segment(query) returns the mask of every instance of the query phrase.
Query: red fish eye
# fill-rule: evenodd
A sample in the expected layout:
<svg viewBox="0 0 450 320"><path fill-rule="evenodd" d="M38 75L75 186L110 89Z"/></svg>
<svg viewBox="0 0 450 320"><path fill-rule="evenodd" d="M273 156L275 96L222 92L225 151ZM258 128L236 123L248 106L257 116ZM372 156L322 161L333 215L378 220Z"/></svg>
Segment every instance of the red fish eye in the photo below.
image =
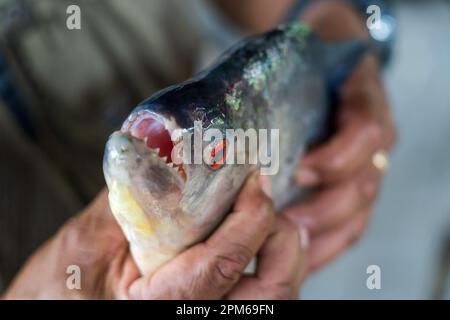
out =
<svg viewBox="0 0 450 320"><path fill-rule="evenodd" d="M209 159L210 167L212 169L218 169L224 165L225 163L227 154L226 153L227 141L228 140L224 139L220 141L219 142L211 152ZM213 158L215 158L217 154L221 154L222 158L217 161Z"/></svg>
<svg viewBox="0 0 450 320"><path fill-rule="evenodd" d="M130 129L130 133L135 137L139 139L147 139L147 146L151 148L159 148L159 157L167 157L167 162L171 163L171 153L174 145L173 144L169 131L167 130L162 122L156 119L150 114L143 114L135 119L131 125Z"/></svg>

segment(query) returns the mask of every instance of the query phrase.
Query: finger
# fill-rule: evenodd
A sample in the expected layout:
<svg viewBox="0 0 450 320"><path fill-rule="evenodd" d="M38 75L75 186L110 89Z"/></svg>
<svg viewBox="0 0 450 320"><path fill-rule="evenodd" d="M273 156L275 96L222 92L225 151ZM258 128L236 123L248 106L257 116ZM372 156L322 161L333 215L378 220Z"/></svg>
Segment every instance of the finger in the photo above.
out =
<svg viewBox="0 0 450 320"><path fill-rule="evenodd" d="M236 283L247 265L255 255L270 232L274 221L274 212L272 202L263 191L257 173L248 180L237 201L233 212L229 214L221 226L212 234L208 240L192 247L162 267L151 276L140 279L130 287L130 296L134 298L155 299L215 299L223 297Z"/></svg>
<svg viewBox="0 0 450 320"><path fill-rule="evenodd" d="M389 102L384 88L379 66L376 57L373 55L368 55L360 65L353 72L341 88L339 94L339 98L342 103L342 105L355 108L357 110L361 110L370 112L373 118L377 120L381 123L387 121L390 115L390 111Z"/></svg>
<svg viewBox="0 0 450 320"><path fill-rule="evenodd" d="M334 181L341 179L358 170L361 165L371 158L373 154L381 148L389 150L395 139L395 132L388 101L382 83L376 59L369 54L350 76L340 91L340 103L337 121L338 131L333 139L323 146L310 153L304 160L298 174L298 182L306 186L317 185L324 181ZM313 164L317 163L317 169Z"/></svg>
<svg viewBox="0 0 450 320"><path fill-rule="evenodd" d="M380 172L372 165L370 165L352 179L327 187L318 191L308 202L301 203L285 210L284 213L293 221L308 228L312 235L316 235L323 232L340 225L351 218L363 208L372 204L375 200L379 190L381 177Z"/></svg>
<svg viewBox="0 0 450 320"><path fill-rule="evenodd" d="M312 272L331 261L345 250L356 242L364 232L370 217L371 208L367 208L362 210L351 220L347 222L342 226L337 229L332 230L324 234L312 239L309 252L309 257L308 272Z"/></svg>
<svg viewBox="0 0 450 320"><path fill-rule="evenodd" d="M359 70L354 73L343 87L341 91L340 98L342 106L340 111L341 121L341 125L345 122L345 118L350 114L357 113L361 114L365 113L370 118L379 124L382 130L383 136L383 146L386 150L390 150L394 145L396 138L396 131L393 117L386 93L380 76L378 75L367 76L367 74L375 73L368 70ZM369 64L365 65L370 67Z"/></svg>
<svg viewBox="0 0 450 320"><path fill-rule="evenodd" d="M268 238L261 249L258 255L258 263L255 276L247 276L241 279L239 282L227 296L230 299L288 299L297 298L300 284L304 277L307 265L307 253L309 242L309 236L305 228L299 229L289 222L281 217L278 216L274 231Z"/></svg>
<svg viewBox="0 0 450 320"><path fill-rule="evenodd" d="M383 145L381 128L379 124L369 118L353 114L346 119L346 123L329 142L307 154L300 164L300 167L296 174L296 179L299 184L305 186L313 186L323 183L328 184L342 180L347 177L358 171L364 166L370 163L374 153L380 149Z"/></svg>

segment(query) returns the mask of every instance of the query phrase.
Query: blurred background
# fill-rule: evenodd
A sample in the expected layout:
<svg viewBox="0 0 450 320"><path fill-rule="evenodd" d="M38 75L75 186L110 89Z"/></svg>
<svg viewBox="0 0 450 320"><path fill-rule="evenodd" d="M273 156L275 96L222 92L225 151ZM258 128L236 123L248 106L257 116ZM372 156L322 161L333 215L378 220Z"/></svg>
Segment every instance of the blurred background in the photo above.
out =
<svg viewBox="0 0 450 320"><path fill-rule="evenodd" d="M101 167L104 144L108 135L116 129L134 106L160 88L182 81L209 63L221 52L240 38L239 32L225 21L205 0L135 0L131 2L119 0L77 1L55 0L0 0L0 293L7 285L25 259L62 224L84 207L104 185ZM385 80L398 128L399 138L376 210L365 236L350 250L331 264L313 275L303 287L301 299L409 299L450 298L450 130L450 2L442 0L429 1L390 1L396 20L397 32L392 59L385 72ZM75 3L82 9L82 30L66 29L66 7ZM369 290L366 285L368 265L378 265L381 269L381 290Z"/></svg>
<svg viewBox="0 0 450 320"><path fill-rule="evenodd" d="M450 261L450 129L448 122L450 115L450 1L398 1L391 4L397 20L397 34L392 61L385 74L386 83L397 124L399 139L392 157L391 168L385 179L381 195L367 232L356 246L334 262L310 278L303 290L302 298L383 299L409 299L450 298L450 278L448 274ZM366 286L366 267L373 264L381 268L381 290L368 290Z"/></svg>

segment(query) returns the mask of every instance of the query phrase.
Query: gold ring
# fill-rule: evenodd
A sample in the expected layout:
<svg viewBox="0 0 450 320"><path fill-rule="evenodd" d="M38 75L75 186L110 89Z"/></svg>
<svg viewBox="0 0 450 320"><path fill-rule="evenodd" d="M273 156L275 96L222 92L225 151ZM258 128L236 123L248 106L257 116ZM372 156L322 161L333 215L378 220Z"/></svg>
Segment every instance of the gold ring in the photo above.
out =
<svg viewBox="0 0 450 320"><path fill-rule="evenodd" d="M389 167L389 155L387 151L385 150L379 150L373 155L372 160L372 164L382 173L384 173Z"/></svg>

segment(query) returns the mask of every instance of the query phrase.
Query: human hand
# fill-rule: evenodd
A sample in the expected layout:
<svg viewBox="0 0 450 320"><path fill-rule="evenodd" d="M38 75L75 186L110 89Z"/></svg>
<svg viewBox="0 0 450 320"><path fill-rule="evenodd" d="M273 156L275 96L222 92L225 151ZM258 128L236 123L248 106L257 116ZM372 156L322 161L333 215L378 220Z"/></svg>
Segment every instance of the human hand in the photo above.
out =
<svg viewBox="0 0 450 320"><path fill-rule="evenodd" d="M376 154L383 156L392 148L395 140L395 128L386 94L381 80L380 69L377 59L374 55L368 55L361 62L348 79L340 91L336 122L337 130L327 143L310 151L300 164L296 179L299 185L306 187L314 187L316 192L307 202L289 207L284 213L293 221L308 228L311 233L311 243L309 253L309 271L319 268L340 254L362 235L369 219L381 184L382 172L374 166L373 159ZM311 25L314 31L324 40L330 42L352 39L368 39L368 34L363 16L343 1L320 1L308 8L301 18Z"/></svg>
<svg viewBox="0 0 450 320"><path fill-rule="evenodd" d="M299 233L296 228L286 218L275 215L271 201L263 191L257 176L253 175L247 182L239 197L233 210L226 218L220 227L205 241L193 246L157 270L153 274L141 276L128 250L128 244L108 207L106 192L102 192L94 202L85 211L68 223L30 259L6 293L5 298L12 299L30 298L35 299L208 299L261 299L296 298L303 275L302 271L305 265L305 246L308 242L304 232ZM81 270L81 290L69 290L66 286L66 268L70 265L78 265ZM259 259L255 276L242 275L246 266L256 254ZM266 179L262 179L264 185L267 185Z"/></svg>
<svg viewBox="0 0 450 320"><path fill-rule="evenodd" d="M305 263L305 246L308 242L305 233L299 233L296 229L287 219L275 215L272 203L258 184L257 176L251 176L240 195L232 212L214 234L204 242L192 247L164 266L150 277L143 277L131 285L130 292L132 298L157 299L216 299L220 298L233 299L267 299L296 298L303 275ZM242 276L243 271L256 254L258 263L255 276Z"/></svg>
<svg viewBox="0 0 450 320"><path fill-rule="evenodd" d="M317 191L309 201L286 209L285 214L298 224L307 227L311 233L310 262L309 268L313 270L332 260L361 236L367 224L379 190L383 171L373 165L373 157L378 152L387 152L393 145L395 138L395 130L386 96L381 82L375 57L369 55L351 76L342 89L337 122L337 132L328 142L307 154L300 165L296 178L300 186L315 187Z"/></svg>

